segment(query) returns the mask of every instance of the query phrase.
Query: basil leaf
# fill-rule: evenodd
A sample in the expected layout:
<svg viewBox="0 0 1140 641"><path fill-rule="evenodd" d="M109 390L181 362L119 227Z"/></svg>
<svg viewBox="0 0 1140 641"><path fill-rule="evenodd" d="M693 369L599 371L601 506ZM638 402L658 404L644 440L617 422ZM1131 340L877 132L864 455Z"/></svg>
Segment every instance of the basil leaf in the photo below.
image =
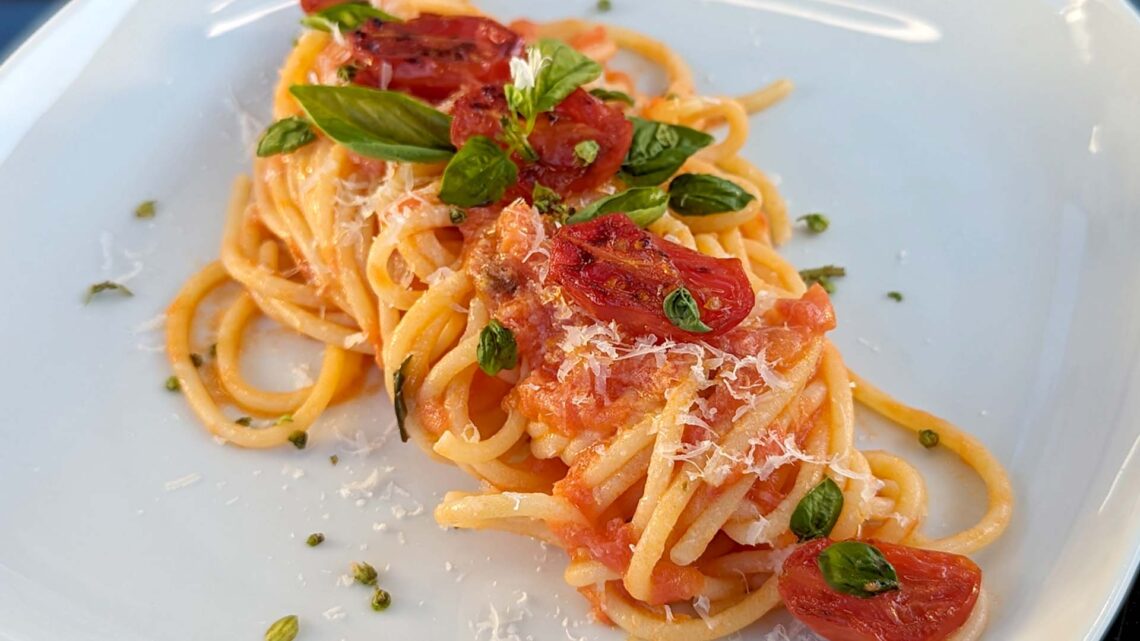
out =
<svg viewBox="0 0 1140 641"><path fill-rule="evenodd" d="M412 356L408 355L393 376L394 398L394 403L395 411L400 438L402 442L406 442L410 439L405 424L407 413L407 407L403 392L403 388L407 374L407 370Z"/></svg>
<svg viewBox="0 0 1140 641"><path fill-rule="evenodd" d="M633 129L632 142L620 174L621 179L632 186L659 185L675 173L693 153L711 144L715 140L711 135L686 127L632 117Z"/></svg>
<svg viewBox="0 0 1140 641"><path fill-rule="evenodd" d="M595 201L566 220L567 224L586 222L603 215L618 212L624 213L640 227L646 227L663 215L667 207L669 196L662 190L656 187L636 187Z"/></svg>
<svg viewBox="0 0 1140 641"><path fill-rule="evenodd" d="M596 88L589 91L591 95L604 101L612 101L623 102L632 107L635 103L634 98L623 92L614 90L610 90L602 88Z"/></svg>
<svg viewBox="0 0 1140 641"><path fill-rule="evenodd" d="M697 174L687 173L676 176L669 185L670 207L682 215L691 216L701 216L740 210L756 198L734 183L710 174Z"/></svg>
<svg viewBox="0 0 1140 641"><path fill-rule="evenodd" d="M386 22L403 22L398 18L373 7L369 4L358 2L347 2L329 7L305 17L300 21L302 25L318 30L330 32L335 28L342 32L355 30L369 20L376 19Z"/></svg>
<svg viewBox="0 0 1140 641"><path fill-rule="evenodd" d="M503 369L511 370L517 366L517 346L514 336L510 329L501 324L498 320L492 319L481 331L477 348L477 360L480 367L486 374L493 376Z"/></svg>
<svg viewBox="0 0 1140 641"><path fill-rule="evenodd" d="M835 289L832 279L836 277L842 277L846 275L845 267L832 265L826 265L822 267L802 270L798 273L809 288L812 284L819 283L828 294L834 293Z"/></svg>
<svg viewBox="0 0 1140 641"><path fill-rule="evenodd" d="M844 504L844 497L838 485L830 478L826 478L803 497L793 512L790 522L790 528L800 542L828 536L838 520Z"/></svg>
<svg viewBox="0 0 1140 641"><path fill-rule="evenodd" d="M439 195L442 202L463 207L472 207L490 204L502 198L507 188L517 181L517 168L508 156L494 141L484 136L474 136L468 140L448 164L443 174Z"/></svg>
<svg viewBox="0 0 1140 641"><path fill-rule="evenodd" d="M864 542L856 541L844 541L834 543L823 550L816 561L824 578L830 587L838 592L862 598L868 598L884 592L899 589L896 571L877 548Z"/></svg>
<svg viewBox="0 0 1140 641"><path fill-rule="evenodd" d="M712 329L701 321L699 307L689 291L684 286L680 286L665 297L663 304L665 315L673 325L683 330L694 333L707 333Z"/></svg>
<svg viewBox="0 0 1140 641"><path fill-rule="evenodd" d="M293 85L290 90L312 122L330 138L361 155L385 160L428 163L445 161L453 155L454 149L450 141L450 116L402 93L354 86Z"/></svg>
<svg viewBox="0 0 1140 641"><path fill-rule="evenodd" d="M559 40L546 38L540 40L537 45L539 53L545 61L537 75L534 88L535 104L538 113L549 111L560 103L577 88L598 78L602 72L601 65Z"/></svg>
<svg viewBox="0 0 1140 641"><path fill-rule="evenodd" d="M302 118L296 117L289 117L277 121L270 125L263 134L259 141L256 152L258 157L266 157L278 154L289 153L316 140L316 136L308 122Z"/></svg>

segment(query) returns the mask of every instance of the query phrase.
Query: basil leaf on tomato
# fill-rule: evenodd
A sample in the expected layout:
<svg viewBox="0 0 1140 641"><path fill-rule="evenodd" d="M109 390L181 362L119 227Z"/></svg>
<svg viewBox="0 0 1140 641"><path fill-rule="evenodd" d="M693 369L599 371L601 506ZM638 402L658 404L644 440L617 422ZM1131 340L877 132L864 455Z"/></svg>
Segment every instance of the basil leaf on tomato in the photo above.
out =
<svg viewBox="0 0 1140 641"><path fill-rule="evenodd" d="M582 223L610 213L623 212L640 227L646 227L663 215L667 208L669 197L664 191L656 187L635 187L628 190L597 200L568 218L567 224Z"/></svg>
<svg viewBox="0 0 1140 641"><path fill-rule="evenodd" d="M462 207L472 207L490 204L502 198L507 188L517 181L517 168L505 152L496 143L486 136L474 136L468 139L447 165L443 174L439 195L440 200L445 203Z"/></svg>
<svg viewBox="0 0 1140 641"><path fill-rule="evenodd" d="M403 93L353 86L293 85L290 91L312 122L330 138L361 155L385 160L428 163L446 161L456 152L450 141L451 117Z"/></svg>
<svg viewBox="0 0 1140 641"><path fill-rule="evenodd" d="M329 32L335 29L343 32L355 30L368 20L376 19L386 22L402 22L402 20L394 16L363 2L347 2L331 6L302 18L301 24L314 29Z"/></svg>
<svg viewBox="0 0 1140 641"><path fill-rule="evenodd" d="M408 355L401 364L400 368L393 374L394 402L395 412L397 420L397 424L401 441L406 443L409 439L409 435L406 428L406 419L408 411L403 389L407 374L407 369L410 363L412 356Z"/></svg>
<svg viewBox="0 0 1140 641"><path fill-rule="evenodd" d="M624 103L632 107L635 103L634 98L623 92L614 90L610 90L602 88L596 88L589 91L591 95L601 100L608 102L614 101Z"/></svg>
<svg viewBox="0 0 1140 641"><path fill-rule="evenodd" d="M756 198L752 194L730 181L713 175L686 173L678 176L672 180L669 186L670 206L674 211L686 216L701 216L741 210Z"/></svg>
<svg viewBox="0 0 1140 641"><path fill-rule="evenodd" d="M862 598L869 598L881 593L899 589L897 574L894 568L878 549L871 545L860 541L840 541L832 544L820 552L817 562L825 580L830 587L838 592Z"/></svg>
<svg viewBox="0 0 1140 641"><path fill-rule="evenodd" d="M663 304L665 315L673 325L685 331L693 333L705 333L712 331L710 327L701 321L699 305L685 286L680 286L665 297Z"/></svg>
<svg viewBox="0 0 1140 641"><path fill-rule="evenodd" d="M598 78L603 71L601 65L563 42L545 37L537 43L538 52L544 61L535 78L534 93L534 103L538 113L551 110L560 103L577 88Z"/></svg>
<svg viewBox="0 0 1140 641"><path fill-rule="evenodd" d="M634 186L659 185L673 175L690 156L715 141L712 136L688 127L631 117L633 128L632 142L619 176L627 183Z"/></svg>
<svg viewBox="0 0 1140 641"><path fill-rule="evenodd" d="M503 369L509 370L517 367L517 345L512 331L497 320L493 319L481 331L477 348L477 361L480 368L487 374L491 376L497 375Z"/></svg>
<svg viewBox="0 0 1140 641"><path fill-rule="evenodd" d="M844 497L838 485L830 478L826 478L805 495L797 505L791 517L790 528L800 542L828 536L838 520L844 504Z"/></svg>
<svg viewBox="0 0 1140 641"><path fill-rule="evenodd" d="M316 136L310 125L305 119L297 117L289 117L277 121L270 125L259 140L256 152L257 157L265 157L285 153L290 153L316 140Z"/></svg>

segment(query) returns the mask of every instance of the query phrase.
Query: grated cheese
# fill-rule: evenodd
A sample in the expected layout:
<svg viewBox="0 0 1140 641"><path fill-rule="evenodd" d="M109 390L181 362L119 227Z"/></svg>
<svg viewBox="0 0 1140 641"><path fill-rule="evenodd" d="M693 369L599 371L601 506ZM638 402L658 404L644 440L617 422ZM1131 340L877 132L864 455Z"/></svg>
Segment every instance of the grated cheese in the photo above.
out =
<svg viewBox="0 0 1140 641"><path fill-rule="evenodd" d="M202 480L202 476L197 473L192 473L182 477L168 481L164 483L164 488L166 492L174 491L188 487L197 483Z"/></svg>

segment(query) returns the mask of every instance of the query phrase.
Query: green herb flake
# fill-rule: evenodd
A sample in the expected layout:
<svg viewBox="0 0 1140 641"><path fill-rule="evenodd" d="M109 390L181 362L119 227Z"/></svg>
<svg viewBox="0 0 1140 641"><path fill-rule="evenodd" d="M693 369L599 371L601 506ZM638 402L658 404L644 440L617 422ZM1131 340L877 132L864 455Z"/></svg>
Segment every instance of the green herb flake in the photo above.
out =
<svg viewBox="0 0 1140 641"><path fill-rule="evenodd" d="M829 228L830 222L827 216L821 213L812 213L799 217L796 221L803 221L810 232L817 234L824 232Z"/></svg>
<svg viewBox="0 0 1140 641"><path fill-rule="evenodd" d="M391 604L391 595L387 591L377 587L374 592L371 601L371 606L374 611L382 611L387 609Z"/></svg>
<svg viewBox="0 0 1140 641"><path fill-rule="evenodd" d="M212 343L208 349L208 353L211 358L217 358L217 343Z"/></svg>
<svg viewBox="0 0 1140 641"><path fill-rule="evenodd" d="M409 353L393 376L394 400L394 406L401 443L409 441L409 434L406 428L406 419L408 412L406 401L404 394L404 387L408 373L408 369L412 357Z"/></svg>
<svg viewBox="0 0 1140 641"><path fill-rule="evenodd" d="M366 562L355 562L351 564L351 571L355 581L364 585L375 585L377 581L377 572L374 567Z"/></svg>
<svg viewBox="0 0 1140 641"><path fill-rule="evenodd" d="M275 425L280 425L294 422L294 418L292 414L284 414L279 417L275 420Z"/></svg>
<svg viewBox="0 0 1140 641"><path fill-rule="evenodd" d="M841 541L830 545L820 553L817 563L825 580L831 588L841 593L863 598L869 598L881 593L900 589L897 574L894 568L877 548L869 544L858 541Z"/></svg>
<svg viewBox="0 0 1140 641"><path fill-rule="evenodd" d="M339 462L339 456L334 454L329 457L330 464L334 466L336 466Z"/></svg>
<svg viewBox="0 0 1140 641"><path fill-rule="evenodd" d="M399 18L373 7L366 2L354 2L350 1L328 7L305 17L301 20L301 24L313 29L329 32L336 30L342 32L354 31L366 22L375 19L384 22L403 22Z"/></svg>
<svg viewBox="0 0 1140 641"><path fill-rule="evenodd" d="M518 177L516 165L494 141L484 136L474 136L466 141L444 169L438 198L445 203L462 207L473 207L487 205L500 200L508 188L516 182Z"/></svg>
<svg viewBox="0 0 1140 641"><path fill-rule="evenodd" d="M263 134L258 143L256 153L257 157L267 157L279 154L290 153L315 141L316 137L308 121L299 117L289 117L277 121L270 125Z"/></svg>
<svg viewBox="0 0 1140 641"><path fill-rule="evenodd" d="M536 183L532 191L532 199L534 206L539 213L553 216L560 221L565 221L572 211L568 206L564 204L560 195L552 189L546 187L540 183Z"/></svg>
<svg viewBox="0 0 1140 641"><path fill-rule="evenodd" d="M203 358L200 354L194 353L190 353L189 357L193 365L197 368L202 366L204 362Z"/></svg>
<svg viewBox="0 0 1140 641"><path fill-rule="evenodd" d="M177 376L171 375L165 380L164 385L165 389L172 392L176 392L181 390L181 385L180 381Z"/></svg>
<svg viewBox="0 0 1140 641"><path fill-rule="evenodd" d="M665 315L673 325L685 331L693 333L707 333L712 329L701 321L699 307L692 295L684 286L680 286L665 297L663 305Z"/></svg>
<svg viewBox="0 0 1140 641"><path fill-rule="evenodd" d="M124 285L110 281L104 281L90 286L84 300L85 305L89 303L98 295L105 292L117 292L126 297L131 297L134 295L132 291Z"/></svg>
<svg viewBox="0 0 1140 641"><path fill-rule="evenodd" d="M624 103L632 107L635 103L633 98L624 92L602 88L596 88L589 91L591 95L599 99L607 102L611 102L615 101Z"/></svg>
<svg viewBox="0 0 1140 641"><path fill-rule="evenodd" d="M460 225L466 221L468 216L467 211L459 207L451 207L449 211L449 218L452 224L456 225Z"/></svg>
<svg viewBox="0 0 1140 641"><path fill-rule="evenodd" d="M241 426L245 427L249 427L252 423L252 417L248 416L244 416L235 420L235 423Z"/></svg>
<svg viewBox="0 0 1140 641"><path fill-rule="evenodd" d="M299 631L299 626L298 617L294 615L288 615L274 622L266 631L264 637L264 641L294 641Z"/></svg>
<svg viewBox="0 0 1140 641"><path fill-rule="evenodd" d="M477 348L477 360L480 368L488 375L495 376L502 370L510 370L515 368L518 362L517 345L512 331L497 320L493 318L481 331Z"/></svg>
<svg viewBox="0 0 1140 641"><path fill-rule="evenodd" d="M829 294L834 293L835 289L832 279L838 277L842 277L846 275L846 271L844 267L832 265L827 265L822 267L802 270L798 273L809 288L813 284L818 284Z"/></svg>
<svg viewBox="0 0 1140 641"><path fill-rule="evenodd" d="M296 449L301 450L305 449L308 439L307 432L300 430L295 430L289 434L288 441L292 443Z"/></svg>
<svg viewBox="0 0 1140 641"><path fill-rule="evenodd" d="M352 82L359 71L357 66L349 64L339 66L336 73L337 77L341 82L348 83Z"/></svg>
<svg viewBox="0 0 1140 641"><path fill-rule="evenodd" d="M594 163L600 150L600 145L594 140L585 140L575 144L574 151L575 156L582 166L588 166Z"/></svg>
<svg viewBox="0 0 1140 641"><path fill-rule="evenodd" d="M323 533L317 532L309 535L306 540L306 544L310 547L315 547L319 545L324 542L326 538Z"/></svg>
<svg viewBox="0 0 1140 641"><path fill-rule="evenodd" d="M150 219L155 217L156 213L156 201L152 200L148 200L139 204L135 209L135 217L141 219Z"/></svg>
<svg viewBox="0 0 1140 641"><path fill-rule="evenodd" d="M597 0L596 7L598 12L609 12L613 8L611 0Z"/></svg>
<svg viewBox="0 0 1140 641"><path fill-rule="evenodd" d="M732 182L710 174L698 174L686 173L678 176L671 181L669 188L669 205L675 211L686 216L701 216L741 210L756 199L753 195Z"/></svg>
<svg viewBox="0 0 1140 641"><path fill-rule="evenodd" d="M928 429L922 429L918 434L920 444L925 448L930 449L939 445L940 441L940 436L936 431Z"/></svg>
<svg viewBox="0 0 1140 641"><path fill-rule="evenodd" d="M624 213L636 224L643 228L647 227L663 215L668 207L669 195L659 187L636 187L597 200L571 216L565 221L570 225L589 221L610 213Z"/></svg>
<svg viewBox="0 0 1140 641"><path fill-rule="evenodd" d="M790 528L800 542L828 536L838 520L844 504L844 497L838 485L830 478L826 478L803 497L797 505L790 520Z"/></svg>
<svg viewBox="0 0 1140 641"><path fill-rule="evenodd" d="M902 293L897 291L890 291L885 295L890 299L896 302L901 302L905 299Z"/></svg>

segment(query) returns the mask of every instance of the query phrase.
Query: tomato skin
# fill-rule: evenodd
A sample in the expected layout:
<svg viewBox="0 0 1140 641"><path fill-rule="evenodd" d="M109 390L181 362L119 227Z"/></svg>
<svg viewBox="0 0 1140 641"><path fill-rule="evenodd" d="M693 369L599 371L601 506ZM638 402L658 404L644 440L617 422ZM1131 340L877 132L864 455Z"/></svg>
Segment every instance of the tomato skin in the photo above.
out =
<svg viewBox="0 0 1140 641"><path fill-rule="evenodd" d="M385 62L392 67L386 89L405 92L430 101L442 101L466 86L488 83L504 84L510 80L509 59L521 54L524 44L520 36L494 20L472 16L444 16L432 14L423 14L406 22L386 22L371 20L346 37L352 53L350 63L358 69L353 81L360 85L378 87L382 85Z"/></svg>
<svg viewBox="0 0 1140 641"><path fill-rule="evenodd" d="M562 227L551 241L549 276L562 286L566 294L595 317L603 321L615 321L637 334L649 333L684 340L716 336L737 326L751 312L755 297L738 259L715 258L701 254L642 230L623 214L615 213L588 222ZM701 311L701 319L712 331L703 334L691 333L674 326L664 314L663 303L666 296L682 284L689 290Z"/></svg>
<svg viewBox="0 0 1140 641"><path fill-rule="evenodd" d="M300 0L301 9L307 14L311 14L342 3L348 0Z"/></svg>
<svg viewBox="0 0 1140 641"><path fill-rule="evenodd" d="M507 198L523 197L529 201L535 184L542 184L565 197L594 189L612 178L620 168L632 141L632 124L619 109L600 100L581 89L577 89L551 111L539 115L528 139L539 160L529 163L516 155L512 158L519 167L519 182L516 189L509 192ZM453 119L451 133L452 143L459 147L470 137L481 134L496 140L502 133L501 119L509 112L501 86L488 85L470 90L458 99L452 111ZM590 139L598 143L599 151L593 163L584 167L573 151L576 145Z"/></svg>
<svg viewBox="0 0 1140 641"><path fill-rule="evenodd" d="M804 544L785 561L779 580L779 591L789 611L816 633L831 641L942 641L963 625L971 614L980 591L981 571L971 560L963 556L874 541L867 541L881 551L897 572L900 589L865 599L840 593L827 586L817 562L820 552L833 542L827 539L818 539Z"/></svg>

